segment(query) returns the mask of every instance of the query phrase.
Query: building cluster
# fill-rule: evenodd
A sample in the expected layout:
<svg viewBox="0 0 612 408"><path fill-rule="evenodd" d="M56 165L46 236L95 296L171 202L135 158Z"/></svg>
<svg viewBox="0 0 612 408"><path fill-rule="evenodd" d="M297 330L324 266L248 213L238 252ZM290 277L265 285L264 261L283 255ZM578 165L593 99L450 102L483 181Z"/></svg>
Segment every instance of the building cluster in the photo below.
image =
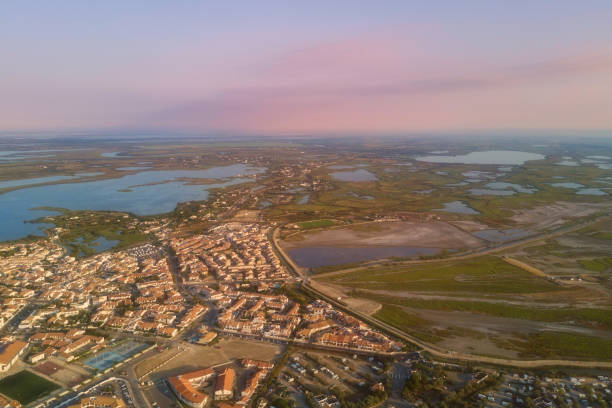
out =
<svg viewBox="0 0 612 408"><path fill-rule="evenodd" d="M187 327L207 311L207 307L199 304L189 305L178 289L174 281L167 258L150 258L141 263L141 268L129 275L130 286L107 297L107 301L101 304L91 318L92 323L117 330L171 337L175 336L181 329ZM123 280L124 276L117 278Z"/></svg>
<svg viewBox="0 0 612 408"><path fill-rule="evenodd" d="M106 347L105 338L98 336L86 335L84 330L78 329L72 329L65 333L61 332L37 332L29 338L29 342L37 349L29 357L31 363L36 363L45 359L51 356L58 356L67 361L72 361L78 355L86 352L90 352L94 353Z"/></svg>
<svg viewBox="0 0 612 408"><path fill-rule="evenodd" d="M217 319L219 327L226 332L252 336L262 338L288 340L300 323L300 309L299 305L291 301L285 295L271 295L228 290L216 301L221 309Z"/></svg>
<svg viewBox="0 0 612 408"><path fill-rule="evenodd" d="M187 406L198 408L205 406L210 399L212 392L212 398L216 401L223 401L234 400L237 405L244 406L248 404L260 383L273 367L273 363L265 361L247 359L241 361L241 365L246 369L246 379L241 389L236 393L236 383L237 375L235 370L230 367L220 369L206 368L167 378L168 384L179 400Z"/></svg>
<svg viewBox="0 0 612 408"><path fill-rule="evenodd" d="M315 300L306 307L302 318L303 322L295 337L297 341L311 343L326 346L364 351L385 352L396 352L402 349L401 343L393 341L385 335L372 329L361 321L343 312L337 310L327 303L320 300Z"/></svg>
<svg viewBox="0 0 612 408"><path fill-rule="evenodd" d="M245 288L255 284L263 290L267 289L271 285L286 280L289 276L272 247L267 237L271 227L257 224L227 223L211 229L208 235L200 235L186 239L171 239L171 245L177 256L179 266L184 282L188 284L199 284L209 272L213 273L219 282Z"/></svg>

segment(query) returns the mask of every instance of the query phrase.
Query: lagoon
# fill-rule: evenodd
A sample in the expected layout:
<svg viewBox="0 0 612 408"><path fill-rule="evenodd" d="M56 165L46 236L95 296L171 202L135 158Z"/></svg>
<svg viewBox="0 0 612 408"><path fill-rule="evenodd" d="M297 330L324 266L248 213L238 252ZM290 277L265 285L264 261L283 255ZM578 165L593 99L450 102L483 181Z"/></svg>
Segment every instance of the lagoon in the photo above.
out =
<svg viewBox="0 0 612 408"><path fill-rule="evenodd" d="M153 215L172 211L179 202L206 200L210 189L227 186L248 181L237 177L242 175L259 173L262 169L248 167L242 163L227 166L215 167L204 170L186 170L148 171L127 175L119 178L67 184L57 184L27 188L10 192L0 195L0 224L4 226L0 231L0 241L18 239L31 234L40 235L40 224L24 223L27 221L54 214L55 212L43 210L32 210L37 207L48 207L65 208L73 210L110 210L130 212L139 215ZM187 179L195 178L219 179L219 183L204 185L187 184Z"/></svg>

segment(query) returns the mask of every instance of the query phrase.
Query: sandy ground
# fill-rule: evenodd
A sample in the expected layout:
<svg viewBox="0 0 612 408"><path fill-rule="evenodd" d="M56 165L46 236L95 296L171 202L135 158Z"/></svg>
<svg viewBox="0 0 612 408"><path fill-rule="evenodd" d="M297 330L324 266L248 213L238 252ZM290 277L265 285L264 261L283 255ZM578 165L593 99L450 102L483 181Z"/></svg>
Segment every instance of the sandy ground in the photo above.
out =
<svg viewBox="0 0 612 408"><path fill-rule="evenodd" d="M561 225L571 218L584 217L595 213L603 209L611 207L610 203L595 204L589 203L580 203L558 202L554 204L539 206L529 209L517 211L510 219L519 225L528 225L536 229L540 230Z"/></svg>
<svg viewBox="0 0 612 408"><path fill-rule="evenodd" d="M46 375L56 381L69 387L79 383L91 376L91 372L86 369L85 368L75 364L69 364L56 357L51 357L51 358L35 367L34 370Z"/></svg>
<svg viewBox="0 0 612 408"><path fill-rule="evenodd" d="M151 375L152 379L164 378L173 375L226 363L236 359L246 358L264 360L273 360L279 356L282 349L281 345L264 342L259 342L251 340L247 341L231 337L224 337L216 344L212 346L196 345L184 342L179 345L183 351ZM146 372L148 367L155 366L161 362L178 353L176 349L169 349L152 357L139 365L136 369L137 376Z"/></svg>
<svg viewBox="0 0 612 408"><path fill-rule="evenodd" d="M312 287L335 298L341 298L342 301L346 303L351 310L369 315L376 313L383 306L379 303L369 299L354 297L349 296L350 288L335 285L325 282L313 281L310 282Z"/></svg>
<svg viewBox="0 0 612 408"><path fill-rule="evenodd" d="M359 228L344 227L302 234L299 239L295 239L283 242L283 246L287 248L317 246L358 247L367 246L406 246L451 249L482 246L484 242L457 227L445 222L434 221L436 222L384 222L359 225ZM367 230L371 224L371 231Z"/></svg>

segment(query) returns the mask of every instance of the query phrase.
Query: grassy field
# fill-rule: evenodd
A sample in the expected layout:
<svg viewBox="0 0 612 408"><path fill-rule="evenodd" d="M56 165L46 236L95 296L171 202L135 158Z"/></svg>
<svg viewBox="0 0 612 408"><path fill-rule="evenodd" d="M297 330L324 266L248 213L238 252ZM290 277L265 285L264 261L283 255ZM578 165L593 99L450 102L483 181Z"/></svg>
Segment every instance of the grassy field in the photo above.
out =
<svg viewBox="0 0 612 408"><path fill-rule="evenodd" d="M519 352L522 357L535 358L574 358L596 360L608 360L612 359L612 341L605 339L577 334L547 331L524 336L519 340L501 340L499 344L505 347L514 349Z"/></svg>
<svg viewBox="0 0 612 408"><path fill-rule="evenodd" d="M350 287L395 291L444 292L497 293L527 293L550 292L567 290L555 284L535 276L496 257L490 256L485 256L467 260L444 263L418 264L409 266L367 269L322 278L337 284Z"/></svg>
<svg viewBox="0 0 612 408"><path fill-rule="evenodd" d="M389 305L383 305L381 309L372 316L411 335L421 340L434 343L442 340L442 337L436 335L430 332L427 328L431 322L428 321L414 314L409 313L401 309L401 307Z"/></svg>
<svg viewBox="0 0 612 408"><path fill-rule="evenodd" d="M356 296L368 298L387 305L407 306L412 308L445 311L458 311L483 314L500 317L549 322L563 322L572 321L583 326L600 328L612 330L612 314L609 310L599 309L575 308L544 308L524 307L504 304L476 301L427 300L375 295L357 291Z"/></svg>
<svg viewBox="0 0 612 408"><path fill-rule="evenodd" d="M335 225L335 222L331 220L325 219L321 219L323 220L317 220L302 222L297 224L300 228L304 230L311 229L327 227Z"/></svg>
<svg viewBox="0 0 612 408"><path fill-rule="evenodd" d="M607 257L605 258L599 258L588 260L579 260L579 264L584 268L588 270L598 272L602 272L612 268L612 257Z"/></svg>
<svg viewBox="0 0 612 408"><path fill-rule="evenodd" d="M13 375L12 375L0 380L0 393L18 401L24 405L28 404L49 393L60 387L54 383L49 381L44 378L25 370Z"/></svg>

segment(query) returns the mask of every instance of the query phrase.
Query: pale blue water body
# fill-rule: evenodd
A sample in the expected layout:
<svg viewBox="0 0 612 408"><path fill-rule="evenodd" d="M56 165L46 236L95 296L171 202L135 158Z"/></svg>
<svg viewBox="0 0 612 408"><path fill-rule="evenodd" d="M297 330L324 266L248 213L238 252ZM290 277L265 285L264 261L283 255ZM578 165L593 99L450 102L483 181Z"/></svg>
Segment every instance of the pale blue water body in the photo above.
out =
<svg viewBox="0 0 612 408"><path fill-rule="evenodd" d="M558 183L551 183L551 186L559 188L576 189L584 188L585 186L581 184L572 182L560 182Z"/></svg>
<svg viewBox="0 0 612 408"><path fill-rule="evenodd" d="M333 178L337 180L349 182L356 182L377 181L378 179L374 174L366 170L362 169L357 170L336 172L330 173Z"/></svg>
<svg viewBox="0 0 612 408"><path fill-rule="evenodd" d="M517 192L531 194L538 191L537 189L532 187L524 187L520 185L511 183L503 182L492 182L485 185L487 187L491 189L504 190L508 189L513 190Z"/></svg>
<svg viewBox="0 0 612 408"><path fill-rule="evenodd" d="M307 204L309 202L310 198L310 194L306 194L297 201L297 204L302 205Z"/></svg>
<svg viewBox="0 0 612 408"><path fill-rule="evenodd" d="M228 166L216 167L204 170L186 170L148 171L127 175L119 178L67 184L58 184L21 189L0 195L0 237L0 241L22 238L30 234L40 234L40 225L23 222L54 214L54 212L32 209L38 207L54 207L75 210L110 210L130 212L139 215L153 215L172 211L179 202L207 200L210 189L223 187L248 181L237 176L259 173L264 169L250 168L242 163ZM202 185L189 184L181 178L210 178L225 179L216 184ZM130 188L130 192L120 191Z"/></svg>
<svg viewBox="0 0 612 408"><path fill-rule="evenodd" d="M494 150L492 151L485 151L471 152L465 155L447 156L440 156L436 155L428 156L420 156L414 159L425 162L440 163L471 164L512 165L523 165L526 161L541 160L546 156L537 153L503 150Z"/></svg>
<svg viewBox="0 0 612 408"><path fill-rule="evenodd" d="M588 159L603 160L612 160L612 157L600 155L590 155L592 156L587 156Z"/></svg>
<svg viewBox="0 0 612 408"><path fill-rule="evenodd" d="M101 153L101 157L110 158L115 158L119 157L119 154L123 153L121 152L103 152L105 153Z"/></svg>
<svg viewBox="0 0 612 408"><path fill-rule="evenodd" d="M530 232L520 229L509 229L505 230L487 229L489 230L484 230L473 232L473 235L484 240L492 242L504 242L519 239L528 236Z"/></svg>
<svg viewBox="0 0 612 408"><path fill-rule="evenodd" d="M594 188L586 188L577 191L576 194L580 195L584 195L603 196L607 195L609 194L600 189Z"/></svg>
<svg viewBox="0 0 612 408"><path fill-rule="evenodd" d="M576 167L581 165L577 162L572 160L562 160L564 161L557 162L556 165L567 166Z"/></svg>
<svg viewBox="0 0 612 408"><path fill-rule="evenodd" d="M373 260L394 257L405 257L428 256L442 252L439 248L402 247L400 246L378 247L352 247L318 246L314 247L293 248L288 250L289 255L299 266L307 268L312 268Z"/></svg>
<svg viewBox="0 0 612 408"><path fill-rule="evenodd" d="M338 170L348 169L352 169L356 167L352 165L330 165L332 166L328 166L328 168Z"/></svg>
<svg viewBox="0 0 612 408"><path fill-rule="evenodd" d="M83 237L78 237L74 243L74 244L85 245L92 249L97 253L99 253L110 249L120 242L117 240L109 240L103 237L99 237L91 242L84 243ZM74 255L79 255L78 253Z"/></svg>
<svg viewBox="0 0 612 408"><path fill-rule="evenodd" d="M462 201L454 201L450 202L444 203L444 207L440 209L436 209L433 211L438 211L454 213L471 215L480 214L479 212L470 207Z"/></svg>

